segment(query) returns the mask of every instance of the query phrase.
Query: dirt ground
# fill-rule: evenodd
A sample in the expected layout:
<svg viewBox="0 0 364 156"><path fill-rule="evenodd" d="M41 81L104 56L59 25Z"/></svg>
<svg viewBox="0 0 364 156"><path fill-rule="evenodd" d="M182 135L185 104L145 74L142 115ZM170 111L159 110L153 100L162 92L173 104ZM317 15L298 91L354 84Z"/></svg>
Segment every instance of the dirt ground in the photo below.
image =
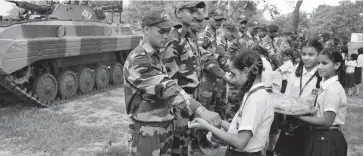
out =
<svg viewBox="0 0 364 156"><path fill-rule="evenodd" d="M76 156L80 155L91 156L105 156L127 155L127 135L126 135L129 119L125 111L124 92L122 88L119 88L96 95L81 99L51 108L45 108L41 109L30 106L25 102L16 97L2 88L0 88L0 156L22 156L26 155L33 156L49 156L53 155L62 156ZM363 137L362 132L362 109L363 101L362 97L354 97L349 100L349 104L347 119L348 125L343 130L349 145L348 155L353 156L358 156L363 155L362 148ZM225 148L219 148L218 150L210 151L205 150L207 155L223 155Z"/></svg>

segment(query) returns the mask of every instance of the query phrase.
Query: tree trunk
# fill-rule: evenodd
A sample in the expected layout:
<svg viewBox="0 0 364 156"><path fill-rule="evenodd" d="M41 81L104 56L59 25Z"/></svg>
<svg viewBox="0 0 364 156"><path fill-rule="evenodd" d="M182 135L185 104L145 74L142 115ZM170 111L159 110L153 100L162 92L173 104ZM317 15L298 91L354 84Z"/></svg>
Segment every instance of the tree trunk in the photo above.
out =
<svg viewBox="0 0 364 156"><path fill-rule="evenodd" d="M293 12L293 20L292 31L297 30L299 23L299 13L300 7L302 4L303 0L298 0L300 1L297 1L295 8L295 10Z"/></svg>

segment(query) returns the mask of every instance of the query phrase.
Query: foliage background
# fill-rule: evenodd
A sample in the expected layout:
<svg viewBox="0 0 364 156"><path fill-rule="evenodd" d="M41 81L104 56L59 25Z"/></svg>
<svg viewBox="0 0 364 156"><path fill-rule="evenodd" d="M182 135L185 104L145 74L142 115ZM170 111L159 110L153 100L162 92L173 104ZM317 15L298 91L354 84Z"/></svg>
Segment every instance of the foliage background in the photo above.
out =
<svg viewBox="0 0 364 156"><path fill-rule="evenodd" d="M341 1L338 6L320 5L311 13L299 12L299 19L298 30L304 30L306 36L311 37L316 35L321 32L330 32L332 36L344 40L350 40L351 33L363 33L363 1L359 0L355 1ZM251 21L255 20L265 24L278 24L281 33L287 31L295 30L293 27L293 13L285 14L280 14L278 10L278 6L270 4L267 0L244 1L238 0L221 0L217 1L206 1L207 7L205 13L207 17L208 10L218 9L222 11L227 18L227 23L236 24L237 18L243 16L248 17ZM121 6L123 5L122 1L113 1L109 0L107 1L91 0L90 3L93 6L106 6L115 5L123 8L123 11L121 15L123 21L131 25L137 31L141 29L140 26L142 19L147 11L151 8L156 7L164 8L169 15L175 20L174 12L174 5L177 0L169 0L153 1L149 0L139 1L141 0L135 1L131 0L128 6ZM17 14L21 9L14 7L9 13L9 18L16 18ZM294 7L298 0L285 0L292 8L292 12L294 11ZM263 17L263 13L268 10L273 20L269 21ZM258 8L258 4L264 7L262 8ZM307 1L303 0L303 3L310 3Z"/></svg>

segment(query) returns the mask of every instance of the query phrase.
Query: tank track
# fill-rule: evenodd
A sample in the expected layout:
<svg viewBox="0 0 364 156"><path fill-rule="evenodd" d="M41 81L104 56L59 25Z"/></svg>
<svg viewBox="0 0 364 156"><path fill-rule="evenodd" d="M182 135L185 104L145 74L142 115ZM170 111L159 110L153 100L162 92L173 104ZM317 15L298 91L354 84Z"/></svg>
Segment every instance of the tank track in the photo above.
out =
<svg viewBox="0 0 364 156"><path fill-rule="evenodd" d="M22 88L18 86L16 86L13 82L9 81L9 80L8 76L2 75L0 73L0 85L7 89L9 91L15 94L21 98L25 100L35 104L40 107L51 107L65 103L75 100L83 98L97 94L113 89L123 86L123 84L118 85L114 84L109 84L106 88L102 89L94 89L88 93L84 94L80 93L78 93L70 98L68 98L62 99L58 97L54 100L45 102L44 101L40 101L37 97L31 90L27 90L26 88Z"/></svg>

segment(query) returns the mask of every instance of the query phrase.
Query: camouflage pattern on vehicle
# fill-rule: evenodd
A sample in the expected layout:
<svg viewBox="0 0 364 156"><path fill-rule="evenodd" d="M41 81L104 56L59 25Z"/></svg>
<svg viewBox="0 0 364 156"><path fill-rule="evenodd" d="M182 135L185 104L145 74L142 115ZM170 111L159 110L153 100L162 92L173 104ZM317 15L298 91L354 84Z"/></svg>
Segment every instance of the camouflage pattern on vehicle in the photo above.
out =
<svg viewBox="0 0 364 156"><path fill-rule="evenodd" d="M49 6L42 6L26 2L10 1L17 4L17 6L22 7L33 12L26 20L22 21L9 22L5 25L0 25L0 85L1 85L20 96L46 107L61 103L86 95L97 93L123 84L123 75L122 66L128 53L137 46L142 36L134 35L130 27L124 25L108 24L105 21L105 15L101 7L94 9L87 5L61 4L52 4Z"/></svg>

